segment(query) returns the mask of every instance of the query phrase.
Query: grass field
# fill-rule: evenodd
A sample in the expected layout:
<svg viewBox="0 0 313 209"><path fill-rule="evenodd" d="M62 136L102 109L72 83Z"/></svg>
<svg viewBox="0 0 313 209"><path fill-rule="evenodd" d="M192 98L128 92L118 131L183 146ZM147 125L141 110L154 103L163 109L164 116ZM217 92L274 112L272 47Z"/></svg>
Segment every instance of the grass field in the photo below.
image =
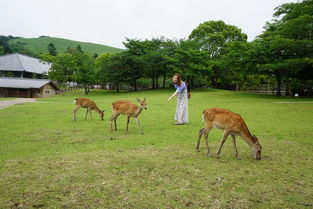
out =
<svg viewBox="0 0 313 209"><path fill-rule="evenodd" d="M167 103L167 98L173 92L169 90L153 90L127 93L116 93L104 91L94 91L88 96L97 102L99 107L106 110L104 121L100 121L97 114L93 112L93 119L84 120L85 110L80 110L77 115L77 122L72 122L73 99L81 96L81 93L70 93L64 96L42 99L35 103L17 105L0 111L0 208L276 208L313 208L313 131L313 99L295 98L283 98L217 90L194 90L189 105L189 116L190 124L183 126L174 126L173 116L175 111L175 99ZM212 107L220 107L229 109L242 115L252 133L258 136L263 147L262 153L263 158L260 162L253 159L248 145L241 139L236 140L241 160L234 158L233 148L230 140L225 143L220 160L215 157L222 134L220 130L213 130L209 137L209 143L213 156L208 158L203 140L199 154L195 149L198 130L204 126L200 116L203 110ZM131 119L129 133L125 133L126 121L125 115L118 118L118 132L109 133L109 120L112 102L117 99L128 99L135 101L136 97L140 98L147 97L148 107L140 116L142 126L146 134L142 135L135 121Z"/></svg>
<svg viewBox="0 0 313 209"><path fill-rule="evenodd" d="M16 99L14 98L8 97L10 98L6 97L2 98L0 96L0 101L9 100L11 100Z"/></svg>
<svg viewBox="0 0 313 209"><path fill-rule="evenodd" d="M34 53L36 54L43 53L48 53L48 44L52 42L55 46L58 53L64 53L67 49L68 47L75 48L79 45L81 46L83 51L89 55L92 56L96 53L99 55L106 52L118 52L122 51L122 49L116 48L109 46L99 44L84 42L82 42L66 39L51 37L43 37L39 38L26 38L10 39L9 44L12 48L12 45L20 43L23 43L23 47L30 50Z"/></svg>

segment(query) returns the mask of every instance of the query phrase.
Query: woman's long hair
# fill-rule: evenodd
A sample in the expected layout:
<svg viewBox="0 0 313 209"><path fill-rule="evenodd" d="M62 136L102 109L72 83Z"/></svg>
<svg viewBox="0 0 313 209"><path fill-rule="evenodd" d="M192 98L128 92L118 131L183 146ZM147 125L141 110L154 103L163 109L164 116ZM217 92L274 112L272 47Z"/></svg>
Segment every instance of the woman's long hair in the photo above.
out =
<svg viewBox="0 0 313 209"><path fill-rule="evenodd" d="M175 77L176 75L177 79L177 85L180 86L182 82L182 81L181 77L179 73L174 73L173 77Z"/></svg>

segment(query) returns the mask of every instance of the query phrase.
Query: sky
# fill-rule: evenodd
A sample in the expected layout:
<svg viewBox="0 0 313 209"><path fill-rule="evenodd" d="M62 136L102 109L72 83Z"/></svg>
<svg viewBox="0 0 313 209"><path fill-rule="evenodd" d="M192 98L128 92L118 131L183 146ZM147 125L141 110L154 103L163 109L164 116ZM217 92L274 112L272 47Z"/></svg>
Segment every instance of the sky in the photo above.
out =
<svg viewBox="0 0 313 209"><path fill-rule="evenodd" d="M212 20L223 20L226 24L235 25L248 35L248 41L253 40L256 36L261 34L266 21L270 21L274 12L274 8L284 3L295 2L297 0L194 0L49 0L0 0L0 35L10 35L28 38L34 38L43 35L108 45L114 47L123 48L123 42L125 38L148 39L164 36L165 38L176 39L187 38L192 31L201 23Z"/></svg>

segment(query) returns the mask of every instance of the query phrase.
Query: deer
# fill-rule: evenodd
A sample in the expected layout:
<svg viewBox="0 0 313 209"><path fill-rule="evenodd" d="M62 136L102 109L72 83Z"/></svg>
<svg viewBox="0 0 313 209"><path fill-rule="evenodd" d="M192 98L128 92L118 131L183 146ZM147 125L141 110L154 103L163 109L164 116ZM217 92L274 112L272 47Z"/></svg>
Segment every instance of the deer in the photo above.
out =
<svg viewBox="0 0 313 209"><path fill-rule="evenodd" d="M115 132L117 129L116 121L119 115L122 114L127 116L127 121L126 132L128 132L128 128L130 119L132 117L136 119L138 125L139 125L141 132L141 134L144 134L138 118L141 113L143 109L147 110L146 103L146 98L143 99L145 100L141 100L137 98L136 97L138 104L139 102L139 106L138 106L127 100L118 100L112 103L112 107L111 126L111 131L112 133L113 126L113 122L114 120Z"/></svg>
<svg viewBox="0 0 313 209"><path fill-rule="evenodd" d="M196 148L199 153L200 140L203 134L206 142L207 151L208 151L207 155L210 156L210 150L208 144L208 136L212 128L216 128L224 130L221 143L217 154L218 159L224 143L229 135L231 136L236 158L239 158L238 151L236 145L236 136L240 136L250 147L256 160L261 160L261 153L262 147L259 140L256 136L251 134L245 122L240 115L232 112L228 110L220 108L213 108L204 110L202 115L202 119L205 123L205 127L199 130L198 140Z"/></svg>
<svg viewBox="0 0 313 209"><path fill-rule="evenodd" d="M104 114L104 109L103 111L99 109L94 101L87 98L76 98L75 100L74 98L73 104L77 105L73 112L73 120L76 121L76 114L79 108L86 108L87 110L85 118L86 121L88 113L89 111L90 115L91 120L92 118L91 111L94 110L100 115L101 120L103 120Z"/></svg>

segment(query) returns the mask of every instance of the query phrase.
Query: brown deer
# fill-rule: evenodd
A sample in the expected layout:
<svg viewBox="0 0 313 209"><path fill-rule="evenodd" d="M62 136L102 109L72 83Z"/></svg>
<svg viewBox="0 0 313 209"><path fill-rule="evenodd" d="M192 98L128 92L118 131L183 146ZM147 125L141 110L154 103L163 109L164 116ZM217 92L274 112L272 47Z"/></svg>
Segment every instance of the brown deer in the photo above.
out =
<svg viewBox="0 0 313 209"><path fill-rule="evenodd" d="M146 98L143 99L145 100L140 100L137 98L136 97L138 104L139 102L140 106L138 106L135 104L134 104L127 100L118 100L113 103L112 102L112 107L111 126L111 132L113 128L113 122L114 120L115 130L117 130L116 120L120 114L123 114L127 116L127 124L126 131L128 131L128 127L130 119L130 117L134 117L136 120L138 125L139 125L142 135L143 133L143 131L138 118L143 109L147 109L146 105Z"/></svg>
<svg viewBox="0 0 313 209"><path fill-rule="evenodd" d="M236 145L236 140L235 136L241 136L251 148L254 154L254 158L257 160L261 160L261 151L262 147L259 143L257 136L252 136L246 124L240 115L224 109L218 108L212 108L210 109L206 109L203 113L202 118L205 122L205 127L199 130L199 134L196 148L199 152L200 139L203 134L206 141L206 145L208 152L208 156L210 156L210 150L208 146L208 136L211 129L215 127L224 131L222 139L221 144L217 153L218 157L221 151L223 145L229 135L232 137L232 141L235 151L235 155L238 159L238 153Z"/></svg>
<svg viewBox="0 0 313 209"><path fill-rule="evenodd" d="M76 121L76 112L77 112L79 108L87 108L86 117L85 115L85 120L87 119L88 111L90 114L90 116L92 119L91 110L95 110L100 116L101 120L103 120L104 114L104 110L102 111L99 109L94 101L87 98L76 98L73 103L77 106L76 107L73 112L73 120Z"/></svg>

